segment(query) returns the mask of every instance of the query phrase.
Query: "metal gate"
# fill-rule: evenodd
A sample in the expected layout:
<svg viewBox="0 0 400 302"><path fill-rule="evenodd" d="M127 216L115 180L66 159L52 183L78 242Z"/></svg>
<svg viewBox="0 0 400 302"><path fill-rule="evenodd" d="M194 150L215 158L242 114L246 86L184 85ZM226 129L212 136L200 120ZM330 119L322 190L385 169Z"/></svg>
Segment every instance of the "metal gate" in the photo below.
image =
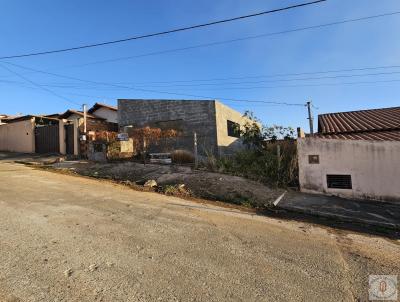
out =
<svg viewBox="0 0 400 302"><path fill-rule="evenodd" d="M65 134L66 150L66 154L69 155L73 155L74 153L74 126L73 124L69 124L64 126L65 128Z"/></svg>
<svg viewBox="0 0 400 302"><path fill-rule="evenodd" d="M59 125L46 125L44 126L39 126L35 127L35 153L59 153L60 149L59 136Z"/></svg>

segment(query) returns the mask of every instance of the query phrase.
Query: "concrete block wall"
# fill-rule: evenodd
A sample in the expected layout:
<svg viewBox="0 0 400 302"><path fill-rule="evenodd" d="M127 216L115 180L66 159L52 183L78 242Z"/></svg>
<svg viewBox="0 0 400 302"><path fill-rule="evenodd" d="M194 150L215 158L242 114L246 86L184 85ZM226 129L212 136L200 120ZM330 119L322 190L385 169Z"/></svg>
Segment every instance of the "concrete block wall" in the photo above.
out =
<svg viewBox="0 0 400 302"><path fill-rule="evenodd" d="M198 137L198 149L200 154L204 155L208 152L216 153L218 149L216 127L215 100L140 100L120 99L118 102L118 121L121 128L125 126L142 127L146 126L164 128L169 128L168 124L181 129L181 137L177 139L178 145L174 148L181 148L186 150L193 151L193 133L196 132Z"/></svg>

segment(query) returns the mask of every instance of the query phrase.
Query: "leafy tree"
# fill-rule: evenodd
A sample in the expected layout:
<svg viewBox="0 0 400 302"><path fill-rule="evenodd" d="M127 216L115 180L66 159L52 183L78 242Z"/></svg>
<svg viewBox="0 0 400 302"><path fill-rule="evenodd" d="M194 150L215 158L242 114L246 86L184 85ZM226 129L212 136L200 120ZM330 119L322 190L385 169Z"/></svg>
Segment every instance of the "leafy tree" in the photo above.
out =
<svg viewBox="0 0 400 302"><path fill-rule="evenodd" d="M243 128L240 132L244 144L249 148L262 149L266 142L274 142L280 139L286 139L284 140L294 139L295 130L291 127L285 127L276 125L268 126L262 125L261 121L250 111L246 111L244 115L243 115L247 120Z"/></svg>

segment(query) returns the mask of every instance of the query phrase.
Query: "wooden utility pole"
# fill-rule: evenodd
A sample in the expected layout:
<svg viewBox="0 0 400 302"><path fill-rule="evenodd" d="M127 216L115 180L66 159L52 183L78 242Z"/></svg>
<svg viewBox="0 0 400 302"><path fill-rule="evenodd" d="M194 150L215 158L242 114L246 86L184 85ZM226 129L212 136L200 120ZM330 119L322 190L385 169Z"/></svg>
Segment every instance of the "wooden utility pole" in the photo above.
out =
<svg viewBox="0 0 400 302"><path fill-rule="evenodd" d="M311 101L307 101L307 106L308 112L309 126L310 130L310 134L312 137L314 133L313 126L313 118L311 108L312 104L311 106Z"/></svg>
<svg viewBox="0 0 400 302"><path fill-rule="evenodd" d="M87 111L86 104L83 104L83 108L84 120L84 134L86 137L87 131Z"/></svg>

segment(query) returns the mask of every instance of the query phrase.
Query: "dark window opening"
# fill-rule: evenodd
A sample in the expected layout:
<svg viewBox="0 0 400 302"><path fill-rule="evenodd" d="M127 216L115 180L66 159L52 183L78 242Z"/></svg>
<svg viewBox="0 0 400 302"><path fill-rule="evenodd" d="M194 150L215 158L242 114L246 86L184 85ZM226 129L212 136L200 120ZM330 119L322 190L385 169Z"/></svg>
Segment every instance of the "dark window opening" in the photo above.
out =
<svg viewBox="0 0 400 302"><path fill-rule="evenodd" d="M93 148L94 152L103 152L103 144L95 143L94 145L93 143Z"/></svg>
<svg viewBox="0 0 400 302"><path fill-rule="evenodd" d="M308 155L309 163L310 164L319 164L319 155Z"/></svg>
<svg viewBox="0 0 400 302"><path fill-rule="evenodd" d="M352 189L352 182L351 175L327 175L327 186L328 188L339 189Z"/></svg>
<svg viewBox="0 0 400 302"><path fill-rule="evenodd" d="M240 136L240 125L237 123L233 122L229 120L227 122L227 126L228 136L235 137L239 138Z"/></svg>

